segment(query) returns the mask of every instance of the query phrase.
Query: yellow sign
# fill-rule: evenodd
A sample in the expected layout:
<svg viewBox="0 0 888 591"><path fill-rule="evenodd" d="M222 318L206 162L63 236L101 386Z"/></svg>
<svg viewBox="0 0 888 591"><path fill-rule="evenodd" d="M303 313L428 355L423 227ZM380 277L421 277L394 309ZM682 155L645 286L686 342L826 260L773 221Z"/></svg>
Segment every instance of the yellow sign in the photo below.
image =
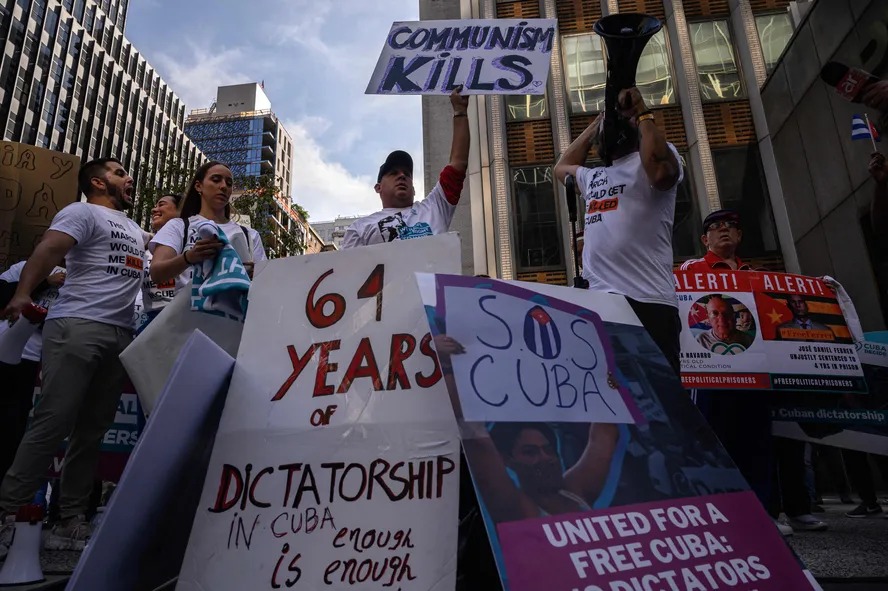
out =
<svg viewBox="0 0 888 591"><path fill-rule="evenodd" d="M10 265L28 257L58 211L78 198L77 176L80 165L80 158L70 154L48 150L25 144L2 141L0 145L0 269L5 269Z"/></svg>

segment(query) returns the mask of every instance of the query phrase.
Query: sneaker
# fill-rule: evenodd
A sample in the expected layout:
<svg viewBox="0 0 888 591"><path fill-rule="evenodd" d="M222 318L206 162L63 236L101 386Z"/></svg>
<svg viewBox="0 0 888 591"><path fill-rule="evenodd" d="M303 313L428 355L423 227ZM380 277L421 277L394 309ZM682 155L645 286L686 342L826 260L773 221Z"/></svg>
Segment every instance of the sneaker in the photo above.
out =
<svg viewBox="0 0 888 591"><path fill-rule="evenodd" d="M876 504L873 505L861 504L854 509L845 513L845 516L851 518L861 518L882 513L882 509L880 505Z"/></svg>
<svg viewBox="0 0 888 591"><path fill-rule="evenodd" d="M778 520L774 520L774 522L781 535L785 537L792 536L794 532L793 528L789 525Z"/></svg>
<svg viewBox="0 0 888 591"><path fill-rule="evenodd" d="M840 497L840 502L843 504L854 504L853 500L850 496L846 495Z"/></svg>
<svg viewBox="0 0 888 591"><path fill-rule="evenodd" d="M45 550L67 550L82 551L85 547L92 532L92 527L82 514L69 519L61 521L53 527L45 544Z"/></svg>
<svg viewBox="0 0 888 591"><path fill-rule="evenodd" d="M805 531L822 531L828 529L828 524L825 522L818 519L810 514L804 514L799 516L791 517L789 520L793 528Z"/></svg>
<svg viewBox="0 0 888 591"><path fill-rule="evenodd" d="M3 559L8 553L10 545L11 545L15 526L15 516L11 514L0 513L0 559Z"/></svg>

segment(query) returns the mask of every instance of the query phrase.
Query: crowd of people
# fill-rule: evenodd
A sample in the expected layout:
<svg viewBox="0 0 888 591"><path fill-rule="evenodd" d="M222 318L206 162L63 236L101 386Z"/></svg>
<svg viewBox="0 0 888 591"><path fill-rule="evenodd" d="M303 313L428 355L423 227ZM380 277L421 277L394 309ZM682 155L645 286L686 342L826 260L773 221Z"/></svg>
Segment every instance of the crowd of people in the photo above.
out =
<svg viewBox="0 0 888 591"><path fill-rule="evenodd" d="M90 504L102 436L113 421L126 375L119 356L135 337L191 282L193 267L218 256L224 245L217 237L202 237L197 228L211 222L236 250L247 274L252 277L255 264L267 258L258 232L232 221L233 174L223 162L208 162L197 169L184 195L165 194L156 201L150 219L152 234L143 230L126 215L133 202L133 179L118 159L102 158L84 164L77 180L85 199L61 209L27 261L15 264L0 276L0 318L13 322L34 305L48 309L43 325L26 346L19 364L0 364L0 380L8 391L0 399L3 424L0 441L0 554L4 551L17 510L34 500L45 484L48 466L64 441L68 439L57 493L59 512L45 544L52 549L82 549L91 535ZM673 277L672 229L677 188L684 176L681 157L655 122L636 87L619 93L618 143L600 142L604 118L597 117L566 150L553 169L560 182L574 176L585 203L582 267L589 289L624 295L674 372L680 373L680 323ZM811 491L805 443L772 438L768 392L720 392L700 390L690 393L759 499L776 520L783 511L790 523L778 522L781 531L826 529L826 523L814 516L817 494ZM425 200L415 201L413 159L404 151L393 151L380 167L375 187L383 209L354 222L344 235L343 249L439 234L448 231L463 189L469 154L468 98L457 88L451 95L453 130L450 160ZM707 254L682 266L690 270L751 270L736 254L742 240L742 220L737 212L719 209L705 217L701 239ZM848 453L844 459L864 503L848 515L858 517L881 512L871 482L864 482L865 457ZM869 168L877 183L872 218L881 224L888 206L888 165L880 155L874 155ZM714 318L712 340L738 331L725 301L713 301L706 311ZM586 167L593 146L611 166ZM42 394L28 423L39 369Z"/></svg>

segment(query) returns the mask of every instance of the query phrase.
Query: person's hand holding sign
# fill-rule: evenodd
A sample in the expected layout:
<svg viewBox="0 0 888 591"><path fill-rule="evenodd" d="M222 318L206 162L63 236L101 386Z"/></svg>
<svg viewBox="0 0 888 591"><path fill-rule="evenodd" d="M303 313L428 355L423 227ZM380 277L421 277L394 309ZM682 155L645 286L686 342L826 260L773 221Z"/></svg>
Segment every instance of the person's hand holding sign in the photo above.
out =
<svg viewBox="0 0 888 591"><path fill-rule="evenodd" d="M878 185L885 185L888 181L888 164L884 155L878 152L874 152L871 156L868 167L869 172Z"/></svg>

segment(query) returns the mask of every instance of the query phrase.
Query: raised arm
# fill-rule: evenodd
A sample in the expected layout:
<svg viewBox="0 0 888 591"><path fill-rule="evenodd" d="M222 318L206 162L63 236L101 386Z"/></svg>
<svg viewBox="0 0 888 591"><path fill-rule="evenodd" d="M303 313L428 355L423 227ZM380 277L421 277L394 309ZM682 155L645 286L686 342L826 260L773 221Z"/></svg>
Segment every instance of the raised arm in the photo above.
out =
<svg viewBox="0 0 888 591"><path fill-rule="evenodd" d="M32 303L31 294L40 283L49 276L54 267L61 263L68 252L75 246L76 242L74 238L66 233L54 230L47 230L22 270L16 290L10 301L0 314L0 318L17 319L23 308Z"/></svg>
<svg viewBox="0 0 888 591"><path fill-rule="evenodd" d="M680 165L675 155L669 147L664 134L656 125L652 117L645 117L639 122L638 117L649 112L638 89L633 87L621 91L618 97L619 106L625 105L621 110L621 114L637 123L640 137L639 142L639 150L642 164L651 186L661 191L669 190L677 183L680 176Z"/></svg>
<svg viewBox="0 0 888 591"><path fill-rule="evenodd" d="M563 154L555 166L554 172L559 182L564 183L567 176L570 175L576 177L577 169L585 163L590 149L597 139L599 132L599 127L603 114L600 113L580 135L574 140Z"/></svg>
<svg viewBox="0 0 888 591"><path fill-rule="evenodd" d="M877 236L885 234L888 229L888 164L884 155L877 152L872 154L868 169L875 182L875 188L871 204L871 224L873 231Z"/></svg>
<svg viewBox="0 0 888 591"><path fill-rule="evenodd" d="M467 111L470 97L461 95L462 86L457 86L451 94L450 99L453 110L453 125L452 142L449 165L460 172L465 172L468 167L468 161L470 146L470 134Z"/></svg>
<svg viewBox="0 0 888 591"><path fill-rule="evenodd" d="M611 462L619 436L619 426L614 424L594 423L590 425L589 437L585 450L577 463L565 472L565 485L567 489L583 498L591 507L602 490L610 470Z"/></svg>

